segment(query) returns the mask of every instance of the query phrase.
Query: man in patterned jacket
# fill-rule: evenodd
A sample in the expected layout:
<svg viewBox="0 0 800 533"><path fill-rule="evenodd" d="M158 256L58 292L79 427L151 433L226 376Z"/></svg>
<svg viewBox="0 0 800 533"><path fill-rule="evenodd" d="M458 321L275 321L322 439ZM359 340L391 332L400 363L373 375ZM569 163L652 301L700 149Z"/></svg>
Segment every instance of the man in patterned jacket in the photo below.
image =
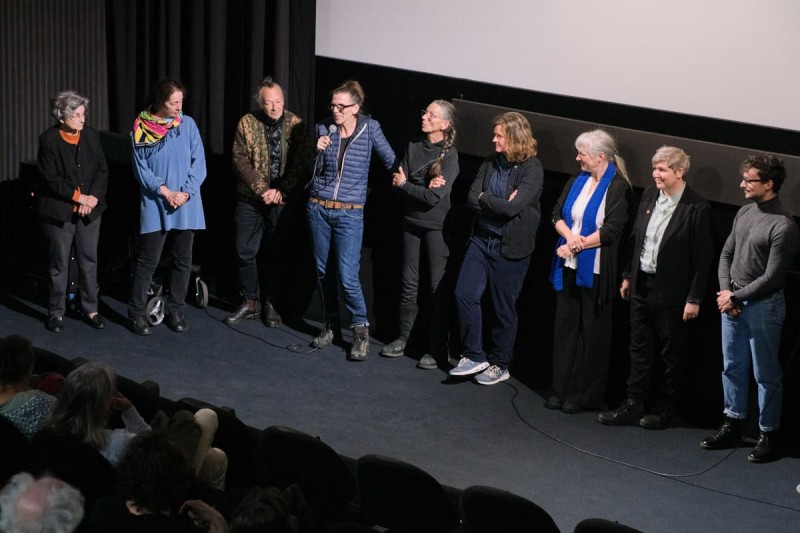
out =
<svg viewBox="0 0 800 533"><path fill-rule="evenodd" d="M268 251L269 263L266 267L266 293L263 297L264 321L268 327L279 327L283 321L271 303L277 296L280 273L278 258L284 236L284 231L276 231L281 214L286 203L297 198L308 178L308 163L311 151L310 137L301 119L284 108L284 96L282 88L269 77L260 82L255 98L260 108L243 116L237 126L232 155L234 168L238 177L237 188L238 200L235 212L237 265L243 301L238 309L224 320L227 324L233 324L249 319L259 319L262 315L262 296L259 285L259 270L255 261L263 240Z"/></svg>

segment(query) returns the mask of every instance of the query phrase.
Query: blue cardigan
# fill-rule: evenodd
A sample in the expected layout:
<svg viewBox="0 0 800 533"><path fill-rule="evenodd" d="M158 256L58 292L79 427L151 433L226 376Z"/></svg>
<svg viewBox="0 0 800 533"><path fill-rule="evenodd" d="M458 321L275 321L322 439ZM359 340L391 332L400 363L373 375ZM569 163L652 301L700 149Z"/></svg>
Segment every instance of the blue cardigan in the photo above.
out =
<svg viewBox="0 0 800 533"><path fill-rule="evenodd" d="M393 170L398 166L395 154L385 137L378 122L366 115L358 115L356 128L344 155L341 177L338 173L338 152L342 140L337 130L331 136L332 144L317 156L313 181L311 182L310 196L323 199L336 200L349 203L364 204L366 200L367 186L371 156L373 152L379 157L386 169ZM328 135L329 126L333 123L329 120L316 125L317 137Z"/></svg>
<svg viewBox="0 0 800 533"><path fill-rule="evenodd" d="M207 176L204 149L197 125L191 117L184 115L182 124L168 132L160 142L151 146L135 147L131 138L135 174L141 185L140 234L161 231L193 229L205 229L204 212L199 188ZM174 191L188 192L190 199L178 209L172 209L159 191L161 184Z"/></svg>

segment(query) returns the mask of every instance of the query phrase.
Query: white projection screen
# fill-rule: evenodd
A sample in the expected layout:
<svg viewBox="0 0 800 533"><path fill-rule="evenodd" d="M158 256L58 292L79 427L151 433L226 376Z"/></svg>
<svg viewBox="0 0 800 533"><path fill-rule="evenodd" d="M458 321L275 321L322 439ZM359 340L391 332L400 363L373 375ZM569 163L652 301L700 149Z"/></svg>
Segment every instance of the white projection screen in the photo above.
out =
<svg viewBox="0 0 800 533"><path fill-rule="evenodd" d="M317 0L316 54L320 56L423 72L517 88L796 131L800 129L800 1L792 0L527 0Z"/></svg>

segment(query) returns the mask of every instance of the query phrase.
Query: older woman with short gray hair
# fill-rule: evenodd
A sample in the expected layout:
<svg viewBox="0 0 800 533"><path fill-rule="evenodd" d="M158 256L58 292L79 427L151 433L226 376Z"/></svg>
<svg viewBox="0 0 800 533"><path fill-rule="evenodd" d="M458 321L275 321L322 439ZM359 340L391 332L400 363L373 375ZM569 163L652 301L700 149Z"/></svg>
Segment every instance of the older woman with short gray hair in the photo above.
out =
<svg viewBox="0 0 800 533"><path fill-rule="evenodd" d="M98 134L94 129L84 126L89 99L73 91L61 91L51 99L51 114L58 122L43 132L39 139L38 166L43 179L43 185L37 198L37 209L48 250L49 295L47 329L55 333L62 331L68 285L70 252L74 244L79 274L79 306L88 324L96 329L104 329L104 322L98 311L97 254L101 215L106 207L105 199L108 177L108 169Z"/></svg>

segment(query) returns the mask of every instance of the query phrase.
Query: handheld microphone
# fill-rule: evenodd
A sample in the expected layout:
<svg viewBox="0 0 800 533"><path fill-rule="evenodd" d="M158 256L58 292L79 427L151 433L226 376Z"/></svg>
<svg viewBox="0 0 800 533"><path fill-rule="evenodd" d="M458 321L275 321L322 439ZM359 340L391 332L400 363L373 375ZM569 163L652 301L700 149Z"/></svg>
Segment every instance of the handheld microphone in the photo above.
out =
<svg viewBox="0 0 800 533"><path fill-rule="evenodd" d="M330 137L337 131L337 127L335 124L331 124L329 127L327 136Z"/></svg>

